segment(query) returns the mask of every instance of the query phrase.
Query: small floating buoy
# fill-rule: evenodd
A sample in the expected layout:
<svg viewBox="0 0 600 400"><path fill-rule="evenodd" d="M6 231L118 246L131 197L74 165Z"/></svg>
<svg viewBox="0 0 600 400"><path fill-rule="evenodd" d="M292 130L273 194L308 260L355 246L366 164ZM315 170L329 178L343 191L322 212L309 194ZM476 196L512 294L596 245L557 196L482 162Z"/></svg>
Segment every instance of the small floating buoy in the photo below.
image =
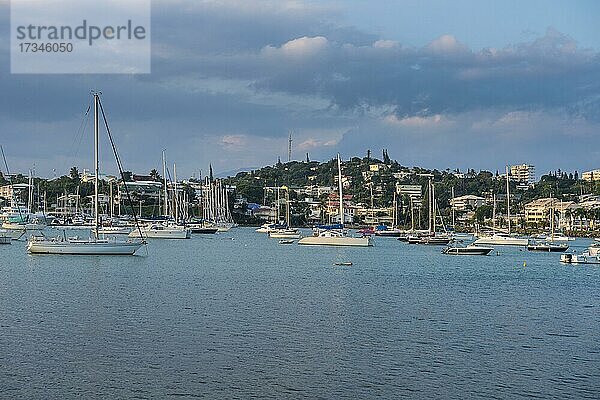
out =
<svg viewBox="0 0 600 400"><path fill-rule="evenodd" d="M523 267L526 267L527 265L525 261L523 263Z"/></svg>

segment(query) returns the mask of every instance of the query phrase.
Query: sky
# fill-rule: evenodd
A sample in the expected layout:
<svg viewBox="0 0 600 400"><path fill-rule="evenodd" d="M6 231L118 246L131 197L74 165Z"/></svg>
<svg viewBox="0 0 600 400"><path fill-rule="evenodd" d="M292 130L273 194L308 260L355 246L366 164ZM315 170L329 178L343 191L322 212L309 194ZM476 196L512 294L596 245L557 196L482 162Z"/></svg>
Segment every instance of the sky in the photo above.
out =
<svg viewBox="0 0 600 400"><path fill-rule="evenodd" d="M539 175L554 169L583 171L600 167L600 26L593 19L600 14L600 1L513 0L466 0L328 1L169 0L152 2L152 73L135 75L21 75L10 73L8 1L0 0L0 140L13 173L35 167L37 176L65 175L71 166L92 168L91 130L82 133L80 126L93 88L103 91L103 101L125 168L141 173L161 167L161 151L165 148L170 163L176 162L180 178L207 172L209 163L221 174L268 165L287 158L288 131L293 130L293 159L328 160L340 152L343 157L364 156L367 150L378 156L383 148L403 165L433 168L502 170L506 164L534 163ZM116 171L106 143L102 147L102 169L108 173Z"/></svg>

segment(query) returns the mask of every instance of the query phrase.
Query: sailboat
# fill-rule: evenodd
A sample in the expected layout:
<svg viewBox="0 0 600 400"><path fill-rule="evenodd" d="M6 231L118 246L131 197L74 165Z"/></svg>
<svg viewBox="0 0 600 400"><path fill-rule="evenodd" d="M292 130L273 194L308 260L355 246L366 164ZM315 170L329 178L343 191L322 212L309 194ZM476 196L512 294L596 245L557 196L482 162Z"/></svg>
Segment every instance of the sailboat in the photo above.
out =
<svg viewBox="0 0 600 400"><path fill-rule="evenodd" d="M337 159L338 171L339 210L340 222L338 229L318 229L313 236L301 238L298 242L299 245L312 245L335 246L366 247L373 245L370 236L359 237L361 238L347 236L347 233L343 230L344 219L343 196L343 189L340 157L338 152Z"/></svg>
<svg viewBox="0 0 600 400"><path fill-rule="evenodd" d="M376 236L385 237L394 237L399 238L404 232L397 228L397 208L396 191L394 191L393 198L393 210L392 212L393 216L392 223L392 227L390 228L385 225L380 225L376 227L373 232Z"/></svg>
<svg viewBox="0 0 600 400"><path fill-rule="evenodd" d="M474 242L475 245L497 245L520 246L526 246L529 244L529 240L527 238L523 238L511 236L510 202L510 178L508 166L506 166L506 187L507 209L508 233L494 233L490 236L481 237Z"/></svg>
<svg viewBox="0 0 600 400"><path fill-rule="evenodd" d="M170 208L174 210L174 215L168 215L168 205L169 199L165 151L163 149L162 155L164 183L164 212L166 218L175 217L175 222L168 220L164 222L155 222L147 224L131 232L127 235L131 238L173 239L189 239L191 236L191 229L184 225L177 224L179 217L178 213L179 207L177 185L176 168L174 164L174 178L175 182L174 189L174 197L173 195L174 205Z"/></svg>
<svg viewBox="0 0 600 400"><path fill-rule="evenodd" d="M93 92L94 112L94 160L95 166L94 189L94 224L92 233L88 239L68 238L63 233L63 237L53 238L48 238L41 236L32 236L29 240L27 246L27 251L32 254L57 254L80 255L133 255L145 243L142 241L123 241L109 240L99 237L98 230L100 226L99 208L99 111L101 110L109 138L112 143L112 138L100 100L100 92ZM115 149L115 154L119 168L122 174L122 168Z"/></svg>
<svg viewBox="0 0 600 400"><path fill-rule="evenodd" d="M446 245L451 242L451 237L447 234L442 233L442 234L436 232L436 222L437 210L435 196L435 186L433 182L433 175L429 174L423 174L422 176L428 176L428 190L429 226L428 234L423 236L409 237L408 242L411 244L438 245Z"/></svg>
<svg viewBox="0 0 600 400"><path fill-rule="evenodd" d="M33 205L33 178L32 171L30 168L29 173L29 178L27 186L28 190L28 196L27 207L15 196L13 185L13 193L10 200L10 206L5 206L0 209L0 228L7 231L7 235L17 240L26 235L28 231L42 231L46 226L46 220L45 215L40 215L39 212L35 214L31 212ZM10 174L3 147L1 145L0 148L7 173Z"/></svg>
<svg viewBox="0 0 600 400"><path fill-rule="evenodd" d="M527 248L529 251L550 252L562 252L566 251L570 247L565 243L555 243L554 212L554 199L551 198L550 220L551 230L551 234L550 239L543 242L536 242L528 244Z"/></svg>
<svg viewBox="0 0 600 400"><path fill-rule="evenodd" d="M300 233L298 229L292 228L290 225L291 221L290 216L290 211L289 188L286 186L282 186L281 189L285 190L286 194L286 224L280 227L276 227L268 232L270 238L289 239L300 239Z"/></svg>

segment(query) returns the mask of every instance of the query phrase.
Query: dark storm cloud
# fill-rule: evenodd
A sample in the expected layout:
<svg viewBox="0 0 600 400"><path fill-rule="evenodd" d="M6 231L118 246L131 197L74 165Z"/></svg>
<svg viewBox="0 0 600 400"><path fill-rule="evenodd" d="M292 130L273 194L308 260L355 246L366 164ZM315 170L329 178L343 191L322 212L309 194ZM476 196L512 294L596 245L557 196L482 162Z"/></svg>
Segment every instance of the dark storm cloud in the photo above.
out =
<svg viewBox="0 0 600 400"><path fill-rule="evenodd" d="M581 117L591 123L600 119L600 62L597 52L580 48L567 36L550 28L543 37L497 49L472 50L449 34L432 40L428 46L417 48L376 36L342 24L339 9L281 1L252 2L240 1L218 2L173 1L153 3L152 28L152 75L10 75L9 70L7 8L0 6L0 90L0 121L3 125L0 140L15 146L24 166L44 159L48 170L65 157L86 106L90 89L101 89L114 127L122 131L121 146L135 168L148 169L148 154L158 154L164 146L185 162L181 170L193 171L217 157L226 169L271 162L285 152L285 138L290 127L298 131L298 151L309 151L317 157L328 158L338 145L349 153L357 153L377 145L401 149L419 140L415 135L440 134L428 142L439 147L431 151L438 163L444 163L445 138L461 133L460 140L487 135L489 141L503 140L509 148L520 139L503 137L507 129L533 137L537 129L523 117L510 126L491 123L482 129L472 129L480 117L501 120L514 111L524 111L543 129L545 116L557 118L552 138L565 140L566 130L579 130L589 139L590 125L569 123L570 119ZM485 162L487 155L460 154L473 163ZM44 135L54 138L43 149L33 145ZM560 150L558 146L546 149L550 155Z"/></svg>

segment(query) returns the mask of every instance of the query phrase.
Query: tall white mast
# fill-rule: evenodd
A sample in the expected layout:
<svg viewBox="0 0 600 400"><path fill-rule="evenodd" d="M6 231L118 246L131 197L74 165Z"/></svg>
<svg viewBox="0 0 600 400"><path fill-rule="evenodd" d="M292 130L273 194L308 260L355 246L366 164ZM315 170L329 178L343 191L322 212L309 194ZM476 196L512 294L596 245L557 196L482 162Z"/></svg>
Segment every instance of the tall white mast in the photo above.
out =
<svg viewBox="0 0 600 400"><path fill-rule="evenodd" d="M510 207L510 193L509 172L509 167L507 164L506 169L506 176L507 196L507 209L508 229L508 233L510 236L511 230Z"/></svg>
<svg viewBox="0 0 600 400"><path fill-rule="evenodd" d="M98 238L99 214L99 201L98 197L99 187L99 116L98 111L99 99L99 95L96 91L94 94L94 160L95 171L94 188L95 193L94 198L94 233L96 238Z"/></svg>
<svg viewBox="0 0 600 400"><path fill-rule="evenodd" d="M393 224L392 228L396 228L397 222L397 203L396 196L396 192L394 189L393 198Z"/></svg>
<svg viewBox="0 0 600 400"><path fill-rule="evenodd" d="M343 189L342 178L341 165L340 156L338 152L337 156L338 166L338 178L339 200L339 208L340 222L343 226L344 222L344 218L343 197Z"/></svg>
<svg viewBox="0 0 600 400"><path fill-rule="evenodd" d="M428 183L428 215L428 230L430 235L433 231L432 220L432 208L433 210L432 203L433 205L432 196L432 187L431 176L429 176Z"/></svg>
<svg viewBox="0 0 600 400"><path fill-rule="evenodd" d="M555 206L554 200L552 194L551 195L551 211L550 215L551 221L551 242L554 242L554 230L555 232L554 223L554 217L555 213L554 204Z"/></svg>
<svg viewBox="0 0 600 400"><path fill-rule="evenodd" d="M110 194L109 192L110 201L109 206L110 204L110 216L112 220L114 212L113 192L113 179L110 179L109 182L109 188Z"/></svg>
<svg viewBox="0 0 600 400"><path fill-rule="evenodd" d="M411 211L411 232L414 232L415 228L414 219L414 210L413 197L411 196L409 196Z"/></svg>
<svg viewBox="0 0 600 400"><path fill-rule="evenodd" d="M174 214L175 222L178 223L179 219L179 195L178 193L177 180L176 165L175 162L173 166L174 176L173 175L174 183L174 202L175 200L174 206L175 210Z"/></svg>
<svg viewBox="0 0 600 400"><path fill-rule="evenodd" d="M452 223L453 231L455 231L455 208L454 203L455 197L454 186L452 186Z"/></svg>
<svg viewBox="0 0 600 400"><path fill-rule="evenodd" d="M437 214L435 198L435 186L433 182L432 182L431 186L432 200L432 221L433 231L433 235L435 235L436 229L436 214Z"/></svg>
<svg viewBox="0 0 600 400"><path fill-rule="evenodd" d="M33 182L32 171L33 170L29 169L28 186L28 197L27 210L30 214L33 210Z"/></svg>
<svg viewBox="0 0 600 400"><path fill-rule="evenodd" d="M162 153L163 172L164 188L164 206L163 204L164 209L163 210L164 216L168 216L169 215L168 208L168 191L167 182L166 165L165 150L163 150Z"/></svg>
<svg viewBox="0 0 600 400"><path fill-rule="evenodd" d="M495 234L496 230L496 194L494 193L492 194L493 208L493 214L492 218L493 226L493 231Z"/></svg>

